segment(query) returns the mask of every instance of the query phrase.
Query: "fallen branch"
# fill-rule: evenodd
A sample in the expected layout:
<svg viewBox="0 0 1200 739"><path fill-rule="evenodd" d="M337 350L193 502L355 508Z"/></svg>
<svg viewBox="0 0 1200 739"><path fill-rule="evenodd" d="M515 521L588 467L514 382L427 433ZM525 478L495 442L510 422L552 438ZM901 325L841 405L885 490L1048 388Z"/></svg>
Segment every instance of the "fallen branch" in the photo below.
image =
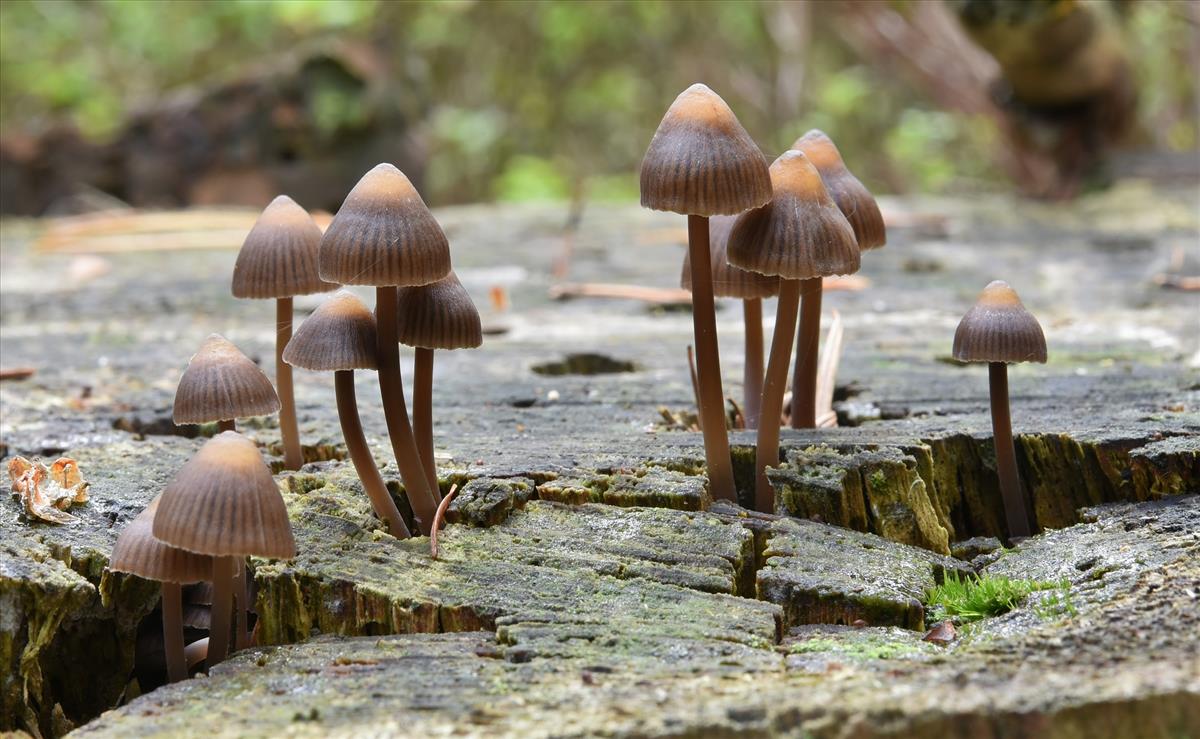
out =
<svg viewBox="0 0 1200 739"><path fill-rule="evenodd" d="M556 300L566 300L574 298L596 298L637 300L655 305L689 305L691 301L691 293L680 288L663 288L612 283L560 283L550 287L548 293L550 298ZM859 275L824 277L823 290L860 291L870 286L869 279Z"/></svg>

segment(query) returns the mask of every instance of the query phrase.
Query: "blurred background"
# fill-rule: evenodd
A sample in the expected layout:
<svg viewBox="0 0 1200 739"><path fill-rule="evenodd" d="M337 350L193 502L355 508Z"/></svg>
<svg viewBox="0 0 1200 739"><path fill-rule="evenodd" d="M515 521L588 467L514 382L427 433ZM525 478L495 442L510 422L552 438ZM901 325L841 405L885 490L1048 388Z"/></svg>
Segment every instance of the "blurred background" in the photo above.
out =
<svg viewBox="0 0 1200 739"><path fill-rule="evenodd" d="M126 204L145 208L211 204L265 205L277 192L288 192L306 207L334 211L359 176L378 161L391 161L410 174L431 205L495 201L555 200L573 203L637 200L637 169L652 132L676 93L702 80L723 96L771 158L812 126L832 134L852 170L876 193L1013 191L1043 199L1071 198L1128 173L1191 181L1200 178L1195 150L1200 139L1200 3L1162 0L891 0L827 2L541 2L276 0L272 1L4 0L0 9L0 205L9 214L62 215Z"/></svg>

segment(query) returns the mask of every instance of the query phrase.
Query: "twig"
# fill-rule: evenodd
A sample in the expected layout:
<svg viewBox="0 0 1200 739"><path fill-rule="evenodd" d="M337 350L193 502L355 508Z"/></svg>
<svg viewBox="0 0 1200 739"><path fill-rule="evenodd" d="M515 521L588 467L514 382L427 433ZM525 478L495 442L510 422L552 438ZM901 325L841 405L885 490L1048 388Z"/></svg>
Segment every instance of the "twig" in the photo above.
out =
<svg viewBox="0 0 1200 739"><path fill-rule="evenodd" d="M450 503L458 491L458 485L453 483L447 494L442 500L435 513L431 533L431 559L437 560L439 551L438 546L438 533Z"/></svg>
<svg viewBox="0 0 1200 739"><path fill-rule="evenodd" d="M612 283L560 283L550 287L548 293L550 298L556 300L566 300L574 298L597 298L637 300L656 305L689 305L691 301L691 293L680 288L663 288ZM860 275L825 277L823 283L823 290L848 291L860 291L870 286L870 280Z"/></svg>
<svg viewBox="0 0 1200 739"><path fill-rule="evenodd" d="M36 368L32 367L14 367L16 368L0 369L0 381L5 380L17 380L26 379L32 376L36 373Z"/></svg>
<svg viewBox="0 0 1200 739"><path fill-rule="evenodd" d="M697 420L696 424L699 428L700 424L699 406L700 408L697 372L694 359L694 351L692 345L687 345L687 357L690 373L690 377L693 391L693 395L697 410Z"/></svg>

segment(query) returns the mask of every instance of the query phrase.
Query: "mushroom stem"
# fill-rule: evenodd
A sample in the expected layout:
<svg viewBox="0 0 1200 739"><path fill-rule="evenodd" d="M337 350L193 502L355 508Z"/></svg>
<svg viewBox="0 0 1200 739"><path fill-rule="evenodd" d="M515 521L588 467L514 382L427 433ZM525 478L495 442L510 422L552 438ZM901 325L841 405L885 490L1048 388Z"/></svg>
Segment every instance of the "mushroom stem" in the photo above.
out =
<svg viewBox="0 0 1200 739"><path fill-rule="evenodd" d="M432 410L432 394L434 350L430 348L416 347L414 360L413 415L412 421L419 451L426 477L430 484L435 500L441 499L434 456Z"/></svg>
<svg viewBox="0 0 1200 739"><path fill-rule="evenodd" d="M376 287L376 307L378 325L377 342L378 371L385 416L392 448L403 480L408 499L422 533L428 535L431 529L436 504L423 468L407 413L400 370L397 317L397 289L393 286Z"/></svg>
<svg viewBox="0 0 1200 739"><path fill-rule="evenodd" d="M234 561L233 592L236 612L234 638L235 649L240 650L249 647L248 615L249 605L249 588L245 561L237 557Z"/></svg>
<svg viewBox="0 0 1200 739"><path fill-rule="evenodd" d="M410 533L383 480L367 445L357 408L353 370L339 370L334 373L336 401L343 434L352 462L376 513L388 526L389 531L395 538L408 538Z"/></svg>
<svg viewBox="0 0 1200 739"><path fill-rule="evenodd" d="M188 672L184 649L184 636L182 618L182 591L179 583L163 582L161 586L161 599L164 645L168 682L176 682L187 678Z"/></svg>
<svg viewBox="0 0 1200 739"><path fill-rule="evenodd" d="M693 314L700 406L698 410L704 442L711 497L715 499L736 500L736 495L725 418L717 339L709 241L709 222L706 216L688 215L689 256L692 267Z"/></svg>
<svg viewBox="0 0 1200 739"><path fill-rule="evenodd" d="M746 429L754 429L758 426L761 404L763 377L762 301L758 298L743 300L743 308L745 332L745 356L743 382L744 393L743 410Z"/></svg>
<svg viewBox="0 0 1200 739"><path fill-rule="evenodd" d="M227 657L231 627L233 588L233 570L234 556L219 556L213 558L213 601L211 605L209 637L209 647L206 666L209 670Z"/></svg>
<svg viewBox="0 0 1200 739"><path fill-rule="evenodd" d="M817 277L801 281L801 305L793 380L792 408L790 423L792 428L816 428L816 383L818 362L822 293L822 278Z"/></svg>
<svg viewBox="0 0 1200 739"><path fill-rule="evenodd" d="M280 399L279 423L284 450L284 469L297 471L304 462L299 437L293 387L292 367L283 360L282 355L292 333L293 311L293 299L289 297L276 299L276 345L275 356L277 393Z"/></svg>
<svg viewBox="0 0 1200 739"><path fill-rule="evenodd" d="M236 419L230 419L226 420L221 420L217 422L217 433L221 433L227 431L236 431Z"/></svg>
<svg viewBox="0 0 1200 739"><path fill-rule="evenodd" d="M187 669L189 670L201 662L207 659L209 637L204 637L187 645L184 650Z"/></svg>
<svg viewBox="0 0 1200 739"><path fill-rule="evenodd" d="M766 467L780 464L779 451L780 419L792 344L792 335L795 329L802 281L792 280L781 280L775 325L762 394L761 410L764 422L757 429L756 458L755 509L764 512L772 512L774 508L774 492L766 475Z"/></svg>
<svg viewBox="0 0 1200 739"><path fill-rule="evenodd" d="M1031 535L1031 531L1016 463L1015 446L1012 432L1007 375L1007 364L1003 362L989 362L989 371L991 410L995 453L1003 503L1007 521L1009 537L1023 537Z"/></svg>

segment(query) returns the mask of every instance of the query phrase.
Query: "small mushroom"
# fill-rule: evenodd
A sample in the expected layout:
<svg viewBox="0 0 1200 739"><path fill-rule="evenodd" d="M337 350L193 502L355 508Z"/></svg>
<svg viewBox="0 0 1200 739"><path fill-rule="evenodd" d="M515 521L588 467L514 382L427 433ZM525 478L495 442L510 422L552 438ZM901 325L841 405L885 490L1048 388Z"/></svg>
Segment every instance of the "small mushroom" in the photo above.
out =
<svg viewBox="0 0 1200 739"><path fill-rule="evenodd" d="M344 438L355 468L376 514L387 524L390 533L397 538L408 538L409 531L383 480L365 439L357 407L354 383L354 369L376 369L376 318L354 294L341 289L321 304L301 325L284 351L284 361L301 368L318 371L333 371L338 412Z"/></svg>
<svg viewBox="0 0 1200 739"><path fill-rule="evenodd" d="M212 557L213 600L207 666L211 668L226 658L229 642L235 566L243 567L246 556L285 559L295 557L296 549L286 508L274 478L254 443L237 432L226 431L210 439L180 470L162 493L153 521L152 533L154 537L171 546Z"/></svg>
<svg viewBox="0 0 1200 739"><path fill-rule="evenodd" d="M1031 528L1016 462L1015 446L1012 433L1007 374L1007 363L1031 362L1046 363L1047 347L1042 329L1036 318L1024 307L1016 292L1004 281L997 280L988 284L980 295L977 302L965 315L958 325L953 342L953 357L961 362L987 362L989 367L991 411L997 467L1009 536L1022 537L1030 535Z"/></svg>
<svg viewBox="0 0 1200 739"><path fill-rule="evenodd" d="M280 402L274 387L263 371L234 345L218 334L211 334L191 359L178 384L174 401L173 420L176 425L209 423L217 421L219 431L236 430L236 418L267 415L280 411Z"/></svg>
<svg viewBox="0 0 1200 739"><path fill-rule="evenodd" d="M279 421L284 451L284 469L296 470L304 463L296 416L291 367L282 361L282 353L291 335L293 320L293 296L330 291L338 286L321 280L318 273L318 250L323 233L306 211L286 195L280 195L273 200L262 213L247 236L237 257L232 278L232 293L236 298L276 299L276 340L275 355L276 383L281 405Z"/></svg>
<svg viewBox="0 0 1200 739"><path fill-rule="evenodd" d="M640 169L641 206L688 215L689 253L693 268L693 316L697 362L701 423L711 495L718 499L736 500L736 495L724 411L724 396L721 383L710 256L709 216L730 215L767 203L771 196L771 182L765 157L723 99L704 84L694 84L678 96L666 113L648 147Z"/></svg>

